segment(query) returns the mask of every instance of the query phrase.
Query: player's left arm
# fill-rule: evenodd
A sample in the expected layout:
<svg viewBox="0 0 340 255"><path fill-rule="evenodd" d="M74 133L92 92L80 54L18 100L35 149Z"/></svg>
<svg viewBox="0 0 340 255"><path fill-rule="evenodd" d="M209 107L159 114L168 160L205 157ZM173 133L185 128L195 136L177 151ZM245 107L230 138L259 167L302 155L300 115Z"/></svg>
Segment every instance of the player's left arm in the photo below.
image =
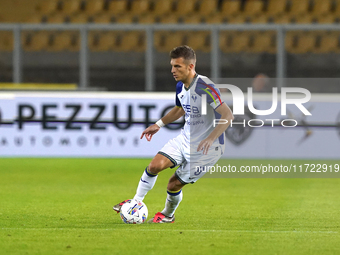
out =
<svg viewBox="0 0 340 255"><path fill-rule="evenodd" d="M203 150L203 154L207 154L209 149L215 140L227 129L234 117L231 110L230 109L224 102L223 104L216 108L215 111L221 115L221 119L228 120L227 124L217 124L213 131L211 132L207 138L201 141L197 149L197 151L199 151Z"/></svg>

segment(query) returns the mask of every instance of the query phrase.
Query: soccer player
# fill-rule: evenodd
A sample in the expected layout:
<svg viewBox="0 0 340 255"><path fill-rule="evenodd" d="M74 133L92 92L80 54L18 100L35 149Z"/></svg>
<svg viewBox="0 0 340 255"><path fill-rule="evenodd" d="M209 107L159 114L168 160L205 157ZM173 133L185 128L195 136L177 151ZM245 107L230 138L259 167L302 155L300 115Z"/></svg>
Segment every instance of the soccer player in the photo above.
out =
<svg viewBox="0 0 340 255"><path fill-rule="evenodd" d="M196 55L193 49L187 46L180 46L173 49L170 53L171 72L174 78L177 82L176 89L176 106L167 114L154 124L144 130L141 136L141 140L145 135L146 140L151 142L152 137L164 126L176 120L185 115L185 124L178 136L166 143L146 168L139 182L134 199L142 201L146 195L148 191L152 189L157 179L157 175L162 171L168 168L178 167L170 179L167 186L167 196L164 209L156 214L149 222L152 223L173 223L175 219L174 213L183 197L182 188L187 184L194 183L205 174L207 169L215 164L224 152L225 142L224 132L233 118L233 114L229 108L220 98L220 93L218 89L207 77L195 73ZM126 200L112 207L115 211L120 212L120 208L128 200ZM225 124L215 125L217 119L223 119Z"/></svg>

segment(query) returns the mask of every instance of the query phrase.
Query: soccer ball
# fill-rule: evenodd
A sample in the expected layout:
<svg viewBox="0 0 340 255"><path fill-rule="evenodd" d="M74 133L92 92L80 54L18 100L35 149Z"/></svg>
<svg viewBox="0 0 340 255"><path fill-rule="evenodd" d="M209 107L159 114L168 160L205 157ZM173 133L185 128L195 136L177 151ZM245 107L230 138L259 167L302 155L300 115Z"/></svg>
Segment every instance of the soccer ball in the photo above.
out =
<svg viewBox="0 0 340 255"><path fill-rule="evenodd" d="M148 214L148 210L146 206L143 202L132 199L123 204L120 211L121 220L122 219L124 223L131 224L140 224L144 222L147 218Z"/></svg>

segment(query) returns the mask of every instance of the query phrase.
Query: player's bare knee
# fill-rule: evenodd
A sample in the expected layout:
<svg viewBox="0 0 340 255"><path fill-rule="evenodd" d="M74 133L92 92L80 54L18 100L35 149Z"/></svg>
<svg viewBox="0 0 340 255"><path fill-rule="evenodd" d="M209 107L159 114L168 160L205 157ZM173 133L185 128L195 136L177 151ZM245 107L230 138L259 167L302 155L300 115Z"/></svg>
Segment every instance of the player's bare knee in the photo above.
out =
<svg viewBox="0 0 340 255"><path fill-rule="evenodd" d="M153 161L149 164L148 168L149 172L151 172L153 174L157 174L161 171L163 170L162 167L162 166L159 162L155 162Z"/></svg>

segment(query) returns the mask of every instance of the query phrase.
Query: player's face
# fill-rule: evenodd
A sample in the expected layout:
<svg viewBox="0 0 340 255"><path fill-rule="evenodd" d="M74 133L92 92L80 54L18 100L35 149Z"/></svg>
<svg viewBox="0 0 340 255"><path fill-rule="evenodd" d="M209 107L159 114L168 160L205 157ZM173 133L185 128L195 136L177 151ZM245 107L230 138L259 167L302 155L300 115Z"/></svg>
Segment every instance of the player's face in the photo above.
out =
<svg viewBox="0 0 340 255"><path fill-rule="evenodd" d="M187 63L182 57L178 58L172 58L170 63L172 67L171 72L172 73L175 80L177 81L181 81L184 83L186 83L188 81L190 72L192 68L191 64Z"/></svg>

